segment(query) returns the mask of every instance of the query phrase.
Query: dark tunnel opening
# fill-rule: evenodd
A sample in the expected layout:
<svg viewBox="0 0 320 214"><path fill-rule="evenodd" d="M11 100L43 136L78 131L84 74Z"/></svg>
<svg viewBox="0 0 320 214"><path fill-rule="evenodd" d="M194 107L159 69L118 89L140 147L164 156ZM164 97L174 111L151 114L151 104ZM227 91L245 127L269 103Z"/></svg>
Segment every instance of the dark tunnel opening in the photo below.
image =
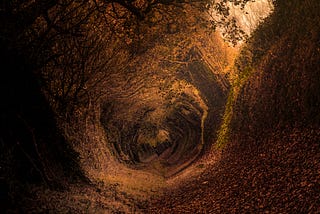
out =
<svg viewBox="0 0 320 214"><path fill-rule="evenodd" d="M143 108L136 108L134 103L143 102L143 100L132 99L119 99L110 104L110 102L102 105L101 122L106 132L107 138L110 143L108 146L112 151L120 162L134 168L143 169L151 169L155 164L160 165L161 171L165 171L165 176L169 176L180 171L202 155L211 145L214 141L217 129L220 124L222 115L227 98L228 84L223 76L214 74L208 65L202 60L200 55L195 50L191 50L189 55L195 56L199 59L189 63L185 66L181 67L177 72L178 81L191 85L188 90L176 92L171 90L170 99L165 99L161 106L154 106L147 103L143 104ZM160 108L165 113L159 114ZM124 115L120 117L119 111ZM191 86L193 90L189 90Z"/></svg>

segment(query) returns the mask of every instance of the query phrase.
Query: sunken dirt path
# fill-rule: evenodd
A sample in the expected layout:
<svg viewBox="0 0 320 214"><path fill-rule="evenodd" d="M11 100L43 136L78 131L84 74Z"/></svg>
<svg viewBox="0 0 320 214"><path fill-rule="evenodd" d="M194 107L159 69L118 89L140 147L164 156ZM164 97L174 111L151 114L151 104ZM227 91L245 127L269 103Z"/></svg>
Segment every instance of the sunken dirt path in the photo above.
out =
<svg viewBox="0 0 320 214"><path fill-rule="evenodd" d="M158 200L153 201L145 212L148 213L320 213L320 132L318 128L317 130L290 130L290 132L274 133L270 139L266 139L258 146L253 143L247 142L246 146L241 146L232 144L224 150L220 161L206 170L197 178L191 181L185 182L173 189L167 190L163 197Z"/></svg>

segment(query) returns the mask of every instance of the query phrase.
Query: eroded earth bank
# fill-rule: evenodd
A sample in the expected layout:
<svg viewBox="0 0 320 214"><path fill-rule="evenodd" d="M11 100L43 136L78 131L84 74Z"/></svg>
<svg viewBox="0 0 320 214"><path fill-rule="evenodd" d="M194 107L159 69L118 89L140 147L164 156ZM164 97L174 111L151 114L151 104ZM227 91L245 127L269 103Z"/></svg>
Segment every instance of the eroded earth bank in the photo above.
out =
<svg viewBox="0 0 320 214"><path fill-rule="evenodd" d="M1 61L6 66L1 95L5 101L1 106L1 207L9 213L242 213L319 213L320 165L320 70L320 5L317 0L293 1L236 1L204 2L158 1L48 1L4 2L0 14L6 19L1 24Z"/></svg>

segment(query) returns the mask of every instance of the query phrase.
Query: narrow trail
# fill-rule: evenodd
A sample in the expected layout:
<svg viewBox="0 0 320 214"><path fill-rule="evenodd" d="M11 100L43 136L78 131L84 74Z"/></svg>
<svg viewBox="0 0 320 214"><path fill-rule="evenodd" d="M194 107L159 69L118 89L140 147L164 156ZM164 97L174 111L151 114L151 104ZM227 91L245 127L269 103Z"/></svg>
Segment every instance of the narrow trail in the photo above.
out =
<svg viewBox="0 0 320 214"><path fill-rule="evenodd" d="M146 212L149 213L320 213L320 200L319 196L320 182L320 130L308 130L303 132L297 131L292 131L285 133L274 133L269 139L265 139L258 144L251 142L241 146L236 143L232 143L223 152L221 160L204 171L197 179L188 181L180 184L177 188L168 189L164 195L158 200L153 201Z"/></svg>

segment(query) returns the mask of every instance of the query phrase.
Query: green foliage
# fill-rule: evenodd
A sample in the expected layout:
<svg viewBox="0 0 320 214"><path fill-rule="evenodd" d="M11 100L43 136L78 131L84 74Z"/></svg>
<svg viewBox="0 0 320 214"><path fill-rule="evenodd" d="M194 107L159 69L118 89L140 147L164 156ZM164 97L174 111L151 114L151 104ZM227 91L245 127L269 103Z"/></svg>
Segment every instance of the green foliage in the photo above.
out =
<svg viewBox="0 0 320 214"><path fill-rule="evenodd" d="M205 168L205 164L199 164L198 163L197 168L201 169Z"/></svg>
<svg viewBox="0 0 320 214"><path fill-rule="evenodd" d="M219 148L223 148L229 140L230 128L230 123L232 118L233 108L233 103L235 98L233 88L231 88L226 105L225 110L222 121L222 123L217 133L216 147Z"/></svg>
<svg viewBox="0 0 320 214"><path fill-rule="evenodd" d="M252 54L247 47L243 47L242 51L236 60L234 65L234 69L237 74L233 80L231 86L228 97L221 125L217 133L216 148L222 148L228 143L231 133L232 128L231 123L233 119L234 114L234 106L236 103L238 96L246 82L253 72L252 61Z"/></svg>

